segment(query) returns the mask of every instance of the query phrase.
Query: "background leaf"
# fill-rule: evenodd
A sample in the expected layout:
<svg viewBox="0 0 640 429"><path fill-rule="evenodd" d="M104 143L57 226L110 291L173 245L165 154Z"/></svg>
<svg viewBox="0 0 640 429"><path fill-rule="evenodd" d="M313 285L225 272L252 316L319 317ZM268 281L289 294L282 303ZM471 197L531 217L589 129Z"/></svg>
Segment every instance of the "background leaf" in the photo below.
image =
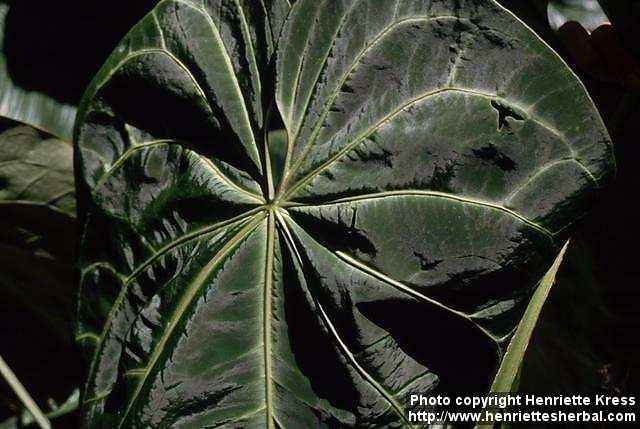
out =
<svg viewBox="0 0 640 429"><path fill-rule="evenodd" d="M34 128L3 121L4 128L0 133L0 263L2 270L0 277L0 322L2 326L2 353L28 390L42 404L47 397L63 398L74 388L79 377L78 364L71 333L74 310L75 282L75 237L76 233L75 202L71 144L45 135ZM8 399L14 397L2 382L4 406L13 406Z"/></svg>
<svg viewBox="0 0 640 429"><path fill-rule="evenodd" d="M551 267L544 276L533 294L531 299L513 336L510 341L499 369L493 381L491 388L491 392L498 393L513 392L518 390L515 384L530 342L531 337L548 296L556 280L556 275L561 264L569 243L567 242L562 248Z"/></svg>
<svg viewBox="0 0 640 429"><path fill-rule="evenodd" d="M72 313L73 280L75 225L75 193L72 162L72 147L70 143L44 136L41 132L26 126L16 126L5 130L0 135L0 211L3 227L0 237L3 272L4 291L16 294L15 300L29 306L48 323L52 323L52 329L57 332L60 340L68 336L68 320L50 320L54 317ZM60 308L60 312L50 313L50 308Z"/></svg>
<svg viewBox="0 0 640 429"><path fill-rule="evenodd" d="M41 92L28 89L21 86L15 82L15 77L7 65L6 46L7 40L6 23L9 6L8 2L2 0L0 4L0 116L27 124L67 141L71 141L73 124L75 119L76 109L74 105L57 101L51 97ZM34 53L25 53L29 55Z"/></svg>
<svg viewBox="0 0 640 429"><path fill-rule="evenodd" d="M622 2L601 0L600 3L612 22L613 28L605 26L582 41L573 39L573 44L591 45L595 56L590 58L584 51L568 49L556 39L551 41L584 82L604 118L615 144L618 173L615 183L603 197L602 201L579 227L558 274L557 283L541 316L525 361L520 386L523 392L535 393L551 389L558 394L570 394L576 391L599 393L634 392L639 384L638 356L639 344L634 338L619 333L632 331L638 327L637 313L633 305L640 297L634 285L638 274L633 269L633 257L626 251L639 236L633 216L635 204L628 197L638 185L638 178L632 163L638 156L635 143L638 132L638 96L632 85L625 84L626 75L634 70L629 65L629 55L638 65L638 27L630 24L637 14L635 1ZM517 7L527 7L531 2L505 2L515 13L520 13ZM590 61L597 72L597 66L608 71L609 76L603 76L583 66ZM618 10L611 14L609 2Z"/></svg>
<svg viewBox="0 0 640 429"><path fill-rule="evenodd" d="M12 158L10 167L0 166L0 194L6 201L0 201L2 268L0 274L1 314L0 350L44 409L48 398L62 401L79 383L80 378L77 352L73 342L72 324L75 292L75 205L73 193L63 196L64 189L72 190L74 186L71 165L71 145L52 138L50 133L70 143L76 106L85 87L120 39L157 1L153 0L136 1L116 0L107 8L96 2L29 0L4 1L0 2L0 117L4 117L0 129L3 134L3 156ZM20 412L20 405L1 382L3 393L0 408L0 418ZM28 164L28 157L37 157L37 162ZM28 188L27 181L40 177ZM41 130L27 129L21 123ZM91 39L91 48L87 49L87 39ZM25 185L25 192L20 193L20 185ZM20 197L20 203L8 199Z"/></svg>

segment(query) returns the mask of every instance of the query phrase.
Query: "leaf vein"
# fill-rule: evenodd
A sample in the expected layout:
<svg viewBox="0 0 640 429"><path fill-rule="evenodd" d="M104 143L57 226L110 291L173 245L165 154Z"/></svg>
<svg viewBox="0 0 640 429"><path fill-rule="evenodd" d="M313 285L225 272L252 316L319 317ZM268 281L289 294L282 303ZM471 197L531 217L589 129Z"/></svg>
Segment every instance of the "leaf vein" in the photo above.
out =
<svg viewBox="0 0 640 429"><path fill-rule="evenodd" d="M251 234L258 224L264 220L264 213L262 216L258 215L255 219L247 224L226 243L200 272L194 280L187 288L181 298L176 309L173 313L164 330L161 337L155 346L152 354L149 358L146 368L135 388L127 404L118 426L120 429L127 422L132 409L147 381L150 374L154 369L161 355L168 340L194 299L205 283L209 276L228 255L234 249L247 237Z"/></svg>
<svg viewBox="0 0 640 429"><path fill-rule="evenodd" d="M127 277L104 322L102 331L91 361L87 377L87 384L93 377L95 372L100 350L103 346L112 321L124 299L131 283L142 271L151 265L165 254L178 246L224 227L238 223L255 214L257 215L262 209L258 207L239 216L204 227L173 241L157 251L156 253L133 270L131 274ZM82 275L86 274L87 269L85 269Z"/></svg>
<svg viewBox="0 0 640 429"><path fill-rule="evenodd" d="M301 153L290 172L292 176L300 166L309 151L315 142L319 133L321 126L329 112L339 93L340 89L368 51L374 47L389 33L397 27L403 24L414 22L424 21L428 22L434 19L460 19L454 16L443 15L441 16L414 16L409 18L405 18L394 22L381 30L370 42L365 45L363 50L359 52L354 61L341 78L333 91L329 96L314 128L312 131L308 141L301 150Z"/></svg>

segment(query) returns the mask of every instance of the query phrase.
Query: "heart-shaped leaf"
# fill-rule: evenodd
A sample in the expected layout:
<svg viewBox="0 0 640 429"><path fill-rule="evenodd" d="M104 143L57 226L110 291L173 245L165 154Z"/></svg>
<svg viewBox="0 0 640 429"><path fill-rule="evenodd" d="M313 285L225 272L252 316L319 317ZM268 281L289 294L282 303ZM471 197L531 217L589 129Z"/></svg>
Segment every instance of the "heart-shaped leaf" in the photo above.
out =
<svg viewBox="0 0 640 429"><path fill-rule="evenodd" d="M131 31L95 79L83 101L76 130L79 195L83 221L81 294L78 338L91 358L84 395L84 422L86 427L399 427L407 424L403 401L407 392L480 393L488 391L510 338L536 286L557 255L570 227L584 212L613 169L611 145L602 121L580 82L556 54L516 18L492 0L297 1L288 13L285 1L165 0Z"/></svg>

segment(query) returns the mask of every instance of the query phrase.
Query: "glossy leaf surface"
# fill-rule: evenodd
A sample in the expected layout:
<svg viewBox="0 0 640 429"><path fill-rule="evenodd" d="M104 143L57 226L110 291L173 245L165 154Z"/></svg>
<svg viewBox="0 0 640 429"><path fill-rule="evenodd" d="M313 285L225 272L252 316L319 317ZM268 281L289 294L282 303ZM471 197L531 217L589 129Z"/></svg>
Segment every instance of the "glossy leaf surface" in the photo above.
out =
<svg viewBox="0 0 640 429"><path fill-rule="evenodd" d="M554 260L572 224L581 217L613 169L611 146L605 129L585 89L560 58L516 18L493 1L297 1L284 21L287 5L277 2L165 0L128 35L95 79L83 102L76 130L78 177L83 221L81 293L78 337L90 359L83 403L85 427L405 427L403 402L406 392L479 393L488 391L509 341L537 285Z"/></svg>
<svg viewBox="0 0 640 429"><path fill-rule="evenodd" d="M28 308L30 315L58 336L58 341L72 344L68 331L73 307L75 242L75 195L71 144L49 137L30 127L24 126L14 126L0 133L0 220L2 227L0 234L0 264L2 271L0 282L3 297L14 306ZM7 308L3 312L10 314L15 310Z"/></svg>

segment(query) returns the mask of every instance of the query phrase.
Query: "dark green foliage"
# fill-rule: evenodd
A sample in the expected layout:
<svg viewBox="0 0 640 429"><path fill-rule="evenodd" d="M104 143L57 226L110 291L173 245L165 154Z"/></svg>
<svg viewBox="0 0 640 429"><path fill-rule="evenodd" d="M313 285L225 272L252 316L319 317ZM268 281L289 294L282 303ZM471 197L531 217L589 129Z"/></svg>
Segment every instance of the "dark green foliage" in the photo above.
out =
<svg viewBox="0 0 640 429"><path fill-rule="evenodd" d="M83 227L79 339L90 361L84 400L84 424L88 427L195 427L228 424L246 427L402 427L404 392L485 392L490 386L505 349L535 287L555 257L575 221L582 216L613 171L612 150L606 130L583 86L557 55L519 21L493 1L298 1L285 21L287 5L281 2L253 2L164 0L126 37L91 84L82 104L76 130L77 177Z"/></svg>

